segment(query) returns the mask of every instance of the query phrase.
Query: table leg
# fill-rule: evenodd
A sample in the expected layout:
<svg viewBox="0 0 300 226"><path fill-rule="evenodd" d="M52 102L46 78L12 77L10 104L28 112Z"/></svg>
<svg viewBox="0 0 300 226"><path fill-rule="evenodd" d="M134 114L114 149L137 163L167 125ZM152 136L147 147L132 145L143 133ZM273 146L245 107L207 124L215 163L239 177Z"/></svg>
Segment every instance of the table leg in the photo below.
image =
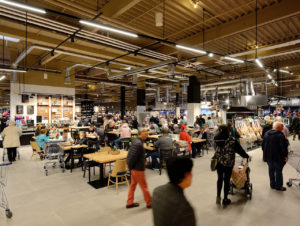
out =
<svg viewBox="0 0 300 226"><path fill-rule="evenodd" d="M91 181L87 183L89 184L96 189L102 188L107 186L107 182L108 178L104 178L104 168L103 163L100 163L99 170L99 180Z"/></svg>
<svg viewBox="0 0 300 226"><path fill-rule="evenodd" d="M70 152L71 158L71 173L74 167L74 149L71 149L71 154Z"/></svg>

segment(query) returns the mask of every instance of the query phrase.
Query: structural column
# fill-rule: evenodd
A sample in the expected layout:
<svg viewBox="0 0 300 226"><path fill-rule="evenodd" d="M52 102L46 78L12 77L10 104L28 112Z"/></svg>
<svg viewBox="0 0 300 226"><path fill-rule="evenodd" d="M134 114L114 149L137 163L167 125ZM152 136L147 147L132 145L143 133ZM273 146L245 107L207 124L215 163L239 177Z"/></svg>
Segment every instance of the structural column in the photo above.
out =
<svg viewBox="0 0 300 226"><path fill-rule="evenodd" d="M137 86L137 119L139 124L141 124L143 119L143 118L140 117L140 113L142 113L146 111L146 100L145 85L146 85L145 81L138 81Z"/></svg>
<svg viewBox="0 0 300 226"><path fill-rule="evenodd" d="M195 121L196 116L198 116L201 112L201 106L200 101L201 103L200 90L200 82L198 81L196 76L191 76L189 79L188 94L187 103L188 101L187 108L188 113L187 118L187 125L189 126L193 126Z"/></svg>
<svg viewBox="0 0 300 226"><path fill-rule="evenodd" d="M121 86L120 89L120 94L121 94L120 99L121 103L120 101L121 118L123 121L125 114L125 91L126 91L124 86Z"/></svg>
<svg viewBox="0 0 300 226"><path fill-rule="evenodd" d="M179 95L180 89L180 85L179 83L176 87L176 98L175 105L176 107L175 112L176 116L178 116L179 118L180 114L180 104Z"/></svg>

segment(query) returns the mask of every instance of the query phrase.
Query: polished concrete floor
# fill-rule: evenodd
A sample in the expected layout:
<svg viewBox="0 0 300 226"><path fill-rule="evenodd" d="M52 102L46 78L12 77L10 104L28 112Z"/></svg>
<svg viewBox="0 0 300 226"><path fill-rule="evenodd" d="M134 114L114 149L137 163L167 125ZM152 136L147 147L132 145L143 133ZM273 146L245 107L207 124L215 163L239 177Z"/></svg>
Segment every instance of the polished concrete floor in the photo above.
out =
<svg viewBox="0 0 300 226"><path fill-rule="evenodd" d="M152 218L152 211L146 208L141 191L137 188L135 201L141 204L139 208L125 209L128 187L124 185L120 187L119 195L116 195L113 185L109 190L105 188L96 190L87 184L87 179L82 177L81 169L77 169L71 174L69 170L62 174L59 170L50 171L50 176L45 176L42 166L42 162L38 160L30 160L31 150L30 146L20 148L21 158L10 167L6 190L10 206L14 214L12 219L6 219L4 211L0 210L0 225L34 226L39 225L68 225L72 226L93 225L136 226L153 225ZM262 160L261 148L250 152L253 159L251 163L251 178L254 188L252 200L245 200L242 193L232 196L233 204L225 208L215 205L216 187L216 173L209 170L211 152L203 157L194 160L193 183L185 192L195 211L198 225L209 226L222 225L241 226L245 225L266 226L290 226L299 225L300 217L299 213L300 191L298 187L289 188L285 193L269 189L269 184L266 164ZM167 182L167 176L165 170L160 177L157 172L146 170L149 187L151 191L156 187ZM284 181L291 177L300 177L291 165L287 164L284 169ZM299 141L290 141L294 150L300 148Z"/></svg>

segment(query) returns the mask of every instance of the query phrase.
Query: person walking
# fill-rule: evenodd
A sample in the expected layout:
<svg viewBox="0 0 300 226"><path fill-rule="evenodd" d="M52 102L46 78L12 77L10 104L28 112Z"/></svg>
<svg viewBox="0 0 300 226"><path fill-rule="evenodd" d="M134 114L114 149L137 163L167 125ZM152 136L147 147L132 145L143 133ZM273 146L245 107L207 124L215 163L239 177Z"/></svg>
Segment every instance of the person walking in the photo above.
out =
<svg viewBox="0 0 300 226"><path fill-rule="evenodd" d="M140 203L134 203L134 194L137 184L139 184L142 190L147 207L147 208L151 208L152 202L152 198L149 192L145 176L145 151L143 147L143 141L147 140L148 134L147 129L145 128L141 128L139 129L138 138L134 139L129 149L127 159L127 164L129 169L131 173L131 183L129 188L128 197L127 201L126 208L131 208L138 207Z"/></svg>
<svg viewBox="0 0 300 226"><path fill-rule="evenodd" d="M300 120L299 116L296 115L298 114L295 114L293 120L292 118L292 123L291 127L292 127L293 138L294 142L297 134L298 136L298 140L300 140Z"/></svg>
<svg viewBox="0 0 300 226"><path fill-rule="evenodd" d="M194 211L192 207L186 198L184 194L185 189L191 186L192 180L192 175L193 161L189 158L183 157L185 158L173 158L167 161L167 171L169 179L169 183L158 187L154 190L153 195L153 199L152 203L154 226L164 226L168 225L177 226L196 226L196 220Z"/></svg>
<svg viewBox="0 0 300 226"><path fill-rule="evenodd" d="M232 172L233 167L235 163L235 153L239 154L242 158L249 158L249 156L244 150L241 146L239 142L230 136L230 128L225 125L220 125L217 133L214 139L216 145L215 150L216 148L215 156L217 160L217 165L216 167L218 176L217 185L217 194L216 203L219 204L221 203L221 193L224 182L224 198L222 202L223 205L228 205L232 202L228 197L229 192L230 188L230 180Z"/></svg>
<svg viewBox="0 0 300 226"><path fill-rule="evenodd" d="M279 191L284 191L287 189L283 185L283 176L282 171L285 164L288 160L288 144L286 139L283 133L282 133L284 125L278 121L273 124L273 129L267 132L264 137L262 143L263 155L263 159L268 165L269 171L270 185L271 189L275 189Z"/></svg>
<svg viewBox="0 0 300 226"><path fill-rule="evenodd" d="M17 148L20 147L20 137L22 133L20 129L21 128L16 127L16 123L14 121L10 121L9 124L9 126L5 128L1 134L4 140L3 143L3 148L6 148L7 150L8 158L9 162L12 162L16 160L16 158Z"/></svg>

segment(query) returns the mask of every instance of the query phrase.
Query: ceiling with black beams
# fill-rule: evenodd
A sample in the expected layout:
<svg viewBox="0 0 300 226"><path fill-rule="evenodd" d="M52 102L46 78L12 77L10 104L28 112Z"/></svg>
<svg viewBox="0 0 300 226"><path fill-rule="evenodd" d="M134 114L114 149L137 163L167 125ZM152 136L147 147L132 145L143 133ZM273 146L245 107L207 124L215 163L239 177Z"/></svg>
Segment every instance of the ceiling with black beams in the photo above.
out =
<svg viewBox="0 0 300 226"><path fill-rule="evenodd" d="M183 92L179 87L187 83L186 77L196 75L202 84L211 83L224 80L243 78L253 78L256 92L261 92L260 82L267 82L269 94L274 95L291 96L300 95L297 91L299 84L300 62L300 3L296 0L257 0L257 18L256 15L256 0L221 1L197 0L123 0L86 0L82 1L60 0L28 0L27 3L50 11L45 15L40 15L33 13L28 13L28 46L39 46L28 53L28 64L35 67L40 67L63 72L70 67L70 76L75 76L76 95L84 100L87 93L89 98L104 101L117 101L120 93L120 85L126 85L126 99L128 103L135 100L135 87L141 83L145 83L148 88L147 94L154 93L157 87L161 87L162 96L165 92L164 87L170 88L172 93ZM12 63L25 49L24 23L25 19L24 11L0 3L1 18L0 33L9 36L20 38L20 43L7 43L4 60L7 64ZM91 21L98 13L102 13L93 22L125 30L140 35L135 38L93 27L81 26L80 19ZM168 65L162 66L131 75L115 78L119 74L140 68L158 64L165 61L175 62L176 66L171 77L168 71ZM49 52L69 36L73 34L79 27L83 29L74 36L74 42L68 41L59 47L53 56ZM206 51L206 55L177 48L176 44L182 45ZM243 64L224 59L225 55L245 61ZM274 68L289 70L290 74L280 73L278 78L277 73L273 72ZM257 56L266 68L262 70L255 62L257 49ZM279 86L275 87L267 77L267 73L271 74ZM7 90L8 81L1 81L0 89ZM156 17L162 16L161 26L156 26ZM19 64L24 66L24 58ZM148 95L152 99L155 95ZM284 89L287 85L290 89ZM43 49L38 47L48 47Z"/></svg>

